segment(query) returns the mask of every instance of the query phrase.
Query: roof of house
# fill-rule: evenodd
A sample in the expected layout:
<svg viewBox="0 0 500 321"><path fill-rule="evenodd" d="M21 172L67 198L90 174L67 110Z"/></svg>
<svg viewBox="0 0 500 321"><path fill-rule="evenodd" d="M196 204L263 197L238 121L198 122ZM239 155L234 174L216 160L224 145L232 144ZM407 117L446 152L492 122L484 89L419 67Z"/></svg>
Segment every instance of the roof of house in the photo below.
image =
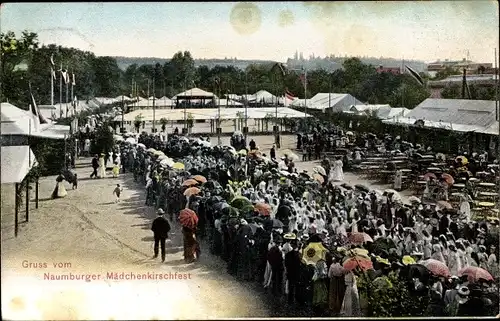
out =
<svg viewBox="0 0 500 321"><path fill-rule="evenodd" d="M171 99L174 100L177 98L186 97L192 97L190 96L196 97L200 97L213 98L215 95L213 93L197 88L194 88L187 90L178 94Z"/></svg>

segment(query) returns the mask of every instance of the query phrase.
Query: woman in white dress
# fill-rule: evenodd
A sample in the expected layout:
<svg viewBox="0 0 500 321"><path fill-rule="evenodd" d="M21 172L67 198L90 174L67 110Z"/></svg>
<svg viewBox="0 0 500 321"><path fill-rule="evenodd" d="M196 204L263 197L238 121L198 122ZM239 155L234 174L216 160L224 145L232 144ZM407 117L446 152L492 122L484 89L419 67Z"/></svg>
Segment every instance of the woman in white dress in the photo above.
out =
<svg viewBox="0 0 500 321"><path fill-rule="evenodd" d="M403 174L401 170L397 170L395 173L394 180L394 190L399 191L402 189L402 178Z"/></svg>
<svg viewBox="0 0 500 321"><path fill-rule="evenodd" d="M344 279L346 287L344 298L341 309L340 315L347 317L357 317L361 316L361 311L359 299L359 295L355 275L351 272L346 274Z"/></svg>
<svg viewBox="0 0 500 321"><path fill-rule="evenodd" d="M113 152L109 152L108 155L108 157L106 163L106 170L111 169L112 169L114 165L113 158Z"/></svg>
<svg viewBox="0 0 500 321"><path fill-rule="evenodd" d="M344 181L343 167L343 163L341 159L340 158L336 158L338 159L333 163L333 169L332 169L330 174L329 181L332 182Z"/></svg>
<svg viewBox="0 0 500 321"><path fill-rule="evenodd" d="M471 209L470 204L468 200L468 198L465 194L461 194L460 197L460 204L459 211L460 217L470 222L471 214Z"/></svg>
<svg viewBox="0 0 500 321"><path fill-rule="evenodd" d="M104 158L104 154L101 154L99 159L99 163L98 176L100 178L105 178L106 176L106 167Z"/></svg>
<svg viewBox="0 0 500 321"><path fill-rule="evenodd" d="M51 196L52 196L53 199L58 198L62 198L66 196L67 194L67 192L64 185L64 177L61 173L56 179L56 185L54 190Z"/></svg>

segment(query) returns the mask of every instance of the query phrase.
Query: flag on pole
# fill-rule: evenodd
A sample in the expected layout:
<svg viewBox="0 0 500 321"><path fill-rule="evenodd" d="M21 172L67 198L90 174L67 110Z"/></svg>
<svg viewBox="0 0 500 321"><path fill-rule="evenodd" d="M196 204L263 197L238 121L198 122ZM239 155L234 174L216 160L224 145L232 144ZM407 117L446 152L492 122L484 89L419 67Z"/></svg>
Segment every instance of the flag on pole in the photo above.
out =
<svg viewBox="0 0 500 321"><path fill-rule="evenodd" d="M51 73L54 80L56 80L56 73L54 69L52 67L51 69Z"/></svg>
<svg viewBox="0 0 500 321"><path fill-rule="evenodd" d="M65 83L67 83L68 77L67 71L65 69L61 69L61 71L62 77Z"/></svg>
<svg viewBox="0 0 500 321"><path fill-rule="evenodd" d="M293 100L294 100L298 97L295 97L287 88L285 91L285 95L286 99Z"/></svg>
<svg viewBox="0 0 500 321"><path fill-rule="evenodd" d="M423 80L418 73L413 69L407 65L405 66L413 77L420 85L424 86L424 82Z"/></svg>
<svg viewBox="0 0 500 321"><path fill-rule="evenodd" d="M73 72L72 77L72 86L76 86L75 78L75 74Z"/></svg>
<svg viewBox="0 0 500 321"><path fill-rule="evenodd" d="M282 75L283 76L287 75L286 74L286 65L282 63L277 62L274 66L278 68Z"/></svg>
<svg viewBox="0 0 500 321"><path fill-rule="evenodd" d="M71 80L70 74L68 71L66 74L66 78L65 83L68 84L72 81Z"/></svg>
<svg viewBox="0 0 500 321"><path fill-rule="evenodd" d="M54 66L55 68L55 64L53 58L53 53L50 58L50 62L53 68Z"/></svg>
<svg viewBox="0 0 500 321"><path fill-rule="evenodd" d="M31 84L30 86L30 108L31 112L35 115L36 119L35 124L36 127L39 124L47 124L48 122L40 112L33 95L31 91Z"/></svg>

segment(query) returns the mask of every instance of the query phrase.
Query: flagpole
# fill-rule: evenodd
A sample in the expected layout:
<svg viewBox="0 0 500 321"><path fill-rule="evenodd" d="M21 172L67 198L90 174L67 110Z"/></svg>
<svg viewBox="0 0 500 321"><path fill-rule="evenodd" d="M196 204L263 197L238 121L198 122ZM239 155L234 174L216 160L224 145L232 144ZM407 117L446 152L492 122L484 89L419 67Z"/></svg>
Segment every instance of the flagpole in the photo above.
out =
<svg viewBox="0 0 500 321"><path fill-rule="evenodd" d="M147 82L148 87L147 90L147 106L149 109L149 105L150 89L150 80L148 77Z"/></svg>
<svg viewBox="0 0 500 321"><path fill-rule="evenodd" d="M155 77L153 77L152 85L153 87L153 121L152 130L154 134L155 132L155 92L156 94L155 87Z"/></svg>
<svg viewBox="0 0 500 321"><path fill-rule="evenodd" d="M68 72L67 70L66 77L66 119L68 116L68 101L69 99L68 100L69 89L69 85L67 81L68 73Z"/></svg>
<svg viewBox="0 0 500 321"><path fill-rule="evenodd" d="M76 102L74 100L74 73L72 73L72 77L71 81L72 79L71 88L71 101L73 104L74 111L74 115L76 115Z"/></svg>
<svg viewBox="0 0 500 321"><path fill-rule="evenodd" d="M62 68L62 63L61 61L60 68L60 80L59 93L59 97L60 113L60 117L61 119L63 114L62 105L62 72L63 66Z"/></svg>
<svg viewBox="0 0 500 321"><path fill-rule="evenodd" d="M52 69L54 69L51 65L51 71L50 75L51 81L51 106L54 106L54 70Z"/></svg>
<svg viewBox="0 0 500 321"><path fill-rule="evenodd" d="M304 118L306 118L307 112L307 69L305 69L304 74L304 93L305 97L304 112Z"/></svg>
<svg viewBox="0 0 500 321"><path fill-rule="evenodd" d="M245 71L245 129L246 127L245 136L245 141L247 141L248 135L248 96L248 90L247 79L248 73L246 69Z"/></svg>

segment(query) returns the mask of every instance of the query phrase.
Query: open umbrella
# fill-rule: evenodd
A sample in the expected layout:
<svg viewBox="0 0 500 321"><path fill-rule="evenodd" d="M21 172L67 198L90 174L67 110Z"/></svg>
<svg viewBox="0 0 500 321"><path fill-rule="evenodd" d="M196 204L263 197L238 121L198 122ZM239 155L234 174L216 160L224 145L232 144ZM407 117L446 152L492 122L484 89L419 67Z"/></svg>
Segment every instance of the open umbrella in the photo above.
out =
<svg viewBox="0 0 500 321"><path fill-rule="evenodd" d="M207 180L204 176L200 175L196 175L191 178L195 180L198 182L203 184L203 183L207 182Z"/></svg>
<svg viewBox="0 0 500 321"><path fill-rule="evenodd" d="M363 232L356 232L354 233L348 233L348 238L350 243L355 244L362 244L366 242L373 242L373 239L367 234Z"/></svg>
<svg viewBox="0 0 500 321"><path fill-rule="evenodd" d="M272 226L274 229L278 229L283 228L284 225L280 220L276 219L272 219Z"/></svg>
<svg viewBox="0 0 500 321"><path fill-rule="evenodd" d="M129 137L124 141L131 144L135 144L137 143L135 138L131 137Z"/></svg>
<svg viewBox="0 0 500 321"><path fill-rule="evenodd" d="M324 177L323 177L319 174L313 174L313 179L317 181L322 184L324 183Z"/></svg>
<svg viewBox="0 0 500 321"><path fill-rule="evenodd" d="M182 211L181 209L179 216L179 220L182 226L190 228L194 228L197 226L198 222L198 217L196 213L193 210L189 209L183 209Z"/></svg>
<svg viewBox="0 0 500 321"><path fill-rule="evenodd" d="M473 283L477 282L480 280L492 281L493 279L492 275L487 271L482 268L470 266L463 269L458 272L458 276L460 276L467 275L469 283Z"/></svg>
<svg viewBox="0 0 500 321"><path fill-rule="evenodd" d="M355 134L351 131L347 131L345 134L349 136L353 136Z"/></svg>
<svg viewBox="0 0 500 321"><path fill-rule="evenodd" d="M312 242L307 245L307 247L303 249L302 261L306 264L310 265L308 264L315 265L318 261L326 259L325 258L326 253L328 250L319 242Z"/></svg>
<svg viewBox="0 0 500 321"><path fill-rule="evenodd" d="M451 204L446 201L438 201L437 204L437 206L443 208L447 209L451 209L454 207Z"/></svg>
<svg viewBox="0 0 500 321"><path fill-rule="evenodd" d="M152 153L156 152L156 149L152 148L150 148L146 150L148 153Z"/></svg>
<svg viewBox="0 0 500 321"><path fill-rule="evenodd" d="M449 277L451 276L450 272L448 268L445 264L440 261L433 259L427 259L429 260L422 261L422 265L426 267L431 273L437 276Z"/></svg>
<svg viewBox="0 0 500 321"><path fill-rule="evenodd" d="M164 155L159 155L157 159L157 161L161 161L164 160L169 159L168 156L167 156L163 154Z"/></svg>
<svg viewBox="0 0 500 321"><path fill-rule="evenodd" d="M142 143L138 143L140 144L137 144L137 147L144 149L147 147Z"/></svg>
<svg viewBox="0 0 500 321"><path fill-rule="evenodd" d="M230 204L234 207L238 209L241 209L248 205L252 206L252 202L247 198L242 196L237 196L232 200Z"/></svg>
<svg viewBox="0 0 500 321"><path fill-rule="evenodd" d="M183 170L185 169L185 165L183 163L177 162L175 163L171 166L175 169L179 170Z"/></svg>
<svg viewBox="0 0 500 321"><path fill-rule="evenodd" d="M171 167L173 163L174 162L169 159L162 159L160 162L160 166L165 167Z"/></svg>
<svg viewBox="0 0 500 321"><path fill-rule="evenodd" d="M236 154L240 155L245 156L247 155L247 153L246 149L243 149L237 152L239 153Z"/></svg>
<svg viewBox="0 0 500 321"><path fill-rule="evenodd" d="M402 263L405 265L411 265L416 264L416 262L411 256L407 255L404 255L402 259Z"/></svg>
<svg viewBox="0 0 500 321"><path fill-rule="evenodd" d="M186 196L190 197L190 196L199 194L202 191L199 188L195 187L191 187L187 189L183 192L184 196Z"/></svg>
<svg viewBox="0 0 500 321"><path fill-rule="evenodd" d="M393 189L388 189L384 191L384 194L388 194L386 195L392 194L392 198L391 198L393 202L401 202L402 200L401 196L398 192Z"/></svg>
<svg viewBox="0 0 500 321"><path fill-rule="evenodd" d="M214 211L221 211L225 208L229 207L231 206L224 201L216 203L213 206Z"/></svg>
<svg viewBox="0 0 500 321"><path fill-rule="evenodd" d="M352 190L353 188L351 185L347 183L344 183L340 185L342 187L348 190Z"/></svg>
<svg viewBox="0 0 500 321"><path fill-rule="evenodd" d="M313 171L321 175L326 176L326 170L321 166L315 166L313 169Z"/></svg>
<svg viewBox="0 0 500 321"><path fill-rule="evenodd" d="M373 268L373 264L371 260L361 256L356 256L354 257L349 257L344 261L343 266L347 271L351 271L356 269L357 268L362 269L360 270L366 271Z"/></svg>
<svg viewBox="0 0 500 321"><path fill-rule="evenodd" d="M120 135L115 135L113 136L115 141L120 142L124 140L124 138Z"/></svg>
<svg viewBox="0 0 500 321"><path fill-rule="evenodd" d="M272 209L270 205L265 203L257 203L254 207L257 212L259 212L260 215L265 216L270 216Z"/></svg>
<svg viewBox="0 0 500 321"><path fill-rule="evenodd" d="M288 159L290 159L294 161L298 161L299 159L299 157L293 152L289 149L286 149L282 151L281 154L288 157Z"/></svg>
<svg viewBox="0 0 500 321"><path fill-rule="evenodd" d="M412 203L419 203L420 205L421 201L420 198L419 198L415 196L410 196L408 199L409 202Z"/></svg>
<svg viewBox="0 0 500 321"><path fill-rule="evenodd" d="M425 174L424 177L425 180L430 180L431 178L436 179L437 179L437 176L433 173L429 172Z"/></svg>
<svg viewBox="0 0 500 321"><path fill-rule="evenodd" d="M221 211L223 215L226 215L230 217L235 217L239 216L239 210L237 208L230 206L226 206L228 207L224 207Z"/></svg>
<svg viewBox="0 0 500 321"><path fill-rule="evenodd" d="M193 179L189 179L185 181L182 184L182 186L186 186L188 187L197 185L199 183L195 180Z"/></svg>
<svg viewBox="0 0 500 321"><path fill-rule="evenodd" d="M449 186L452 186L455 182L454 178L449 174L448 173L444 173L443 172L442 177L446 182Z"/></svg>
<svg viewBox="0 0 500 321"><path fill-rule="evenodd" d="M457 162L461 161L462 165L465 165L469 163L468 159L464 156L460 156L456 157L455 161Z"/></svg>
<svg viewBox="0 0 500 321"><path fill-rule="evenodd" d="M366 186L362 184L357 184L356 183L355 188L363 192L369 193L370 191L370 189Z"/></svg>

